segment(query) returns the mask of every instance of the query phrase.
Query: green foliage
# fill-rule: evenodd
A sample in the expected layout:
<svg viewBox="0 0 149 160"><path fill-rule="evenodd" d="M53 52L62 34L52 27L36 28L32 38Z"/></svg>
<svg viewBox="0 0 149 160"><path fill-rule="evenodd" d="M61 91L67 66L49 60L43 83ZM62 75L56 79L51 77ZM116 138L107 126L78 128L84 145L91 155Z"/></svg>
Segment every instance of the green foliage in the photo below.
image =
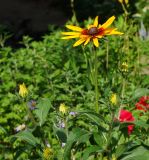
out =
<svg viewBox="0 0 149 160"><path fill-rule="evenodd" d="M136 21L131 19L125 15L119 16L115 24L118 29L125 34L120 37L109 37L100 40L100 48L96 50L98 63L97 65L98 71L97 79L99 91L98 104L99 102L99 113L95 112L94 108L95 104L94 85L95 81L94 71L94 57L91 43L85 47L72 48L73 41L60 40L62 29L56 29L49 35L45 35L42 41L35 42L29 36L24 36L22 43L24 47L16 49L9 47L5 47L3 42L0 49L0 105L0 159L46 159L45 157L51 157L55 160L84 159L119 159L126 160L141 159L141 154L143 154L142 159L146 160L148 156L148 149L149 145L148 130L149 126L148 111L137 110L135 105L139 100L140 97L149 95L148 81L148 72L144 72L147 66L149 48L148 47L148 39L142 40L138 35L139 28ZM120 122L119 117L119 113L122 108L131 111L135 117L135 121L131 122ZM29 93L26 97L22 98L19 94L19 84L25 83ZM116 104L112 104L110 99L112 92L117 94L118 100ZM68 108L66 114L58 110L61 103L65 103ZM121 70L123 62L127 62L128 66L126 71ZM128 135L128 125L133 125L133 130L132 134ZM90 24L91 20L85 21L85 25ZM36 104L30 104L33 99ZM142 56L145 60L141 61Z"/></svg>
<svg viewBox="0 0 149 160"><path fill-rule="evenodd" d="M39 118L39 125L42 126L45 122L47 118L48 113L51 107L51 101L50 103L49 99L41 99L37 106L37 109L35 111L36 116Z"/></svg>

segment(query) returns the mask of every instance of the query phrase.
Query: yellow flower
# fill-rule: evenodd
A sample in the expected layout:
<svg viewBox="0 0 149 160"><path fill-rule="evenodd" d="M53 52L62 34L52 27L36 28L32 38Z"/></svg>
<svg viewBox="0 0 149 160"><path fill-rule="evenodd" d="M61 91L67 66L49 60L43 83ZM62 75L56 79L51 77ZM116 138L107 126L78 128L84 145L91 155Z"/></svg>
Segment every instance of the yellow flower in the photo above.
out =
<svg viewBox="0 0 149 160"><path fill-rule="evenodd" d="M46 160L50 160L54 158L54 152L52 148L46 147L43 151L43 158Z"/></svg>
<svg viewBox="0 0 149 160"><path fill-rule="evenodd" d="M121 66L121 71L124 72L128 72L128 64L125 62L123 62Z"/></svg>
<svg viewBox="0 0 149 160"><path fill-rule="evenodd" d="M110 98L110 102L114 105L118 104L117 103L117 95L114 93L113 93Z"/></svg>
<svg viewBox="0 0 149 160"><path fill-rule="evenodd" d="M129 2L129 0L125 0L125 1L126 6Z"/></svg>
<svg viewBox="0 0 149 160"><path fill-rule="evenodd" d="M61 105L60 103L59 111L63 113L64 114L66 114L68 110L67 106L63 103Z"/></svg>
<svg viewBox="0 0 149 160"><path fill-rule="evenodd" d="M24 97L28 95L28 91L24 83L22 84L20 84L19 87L19 95L24 98Z"/></svg>
<svg viewBox="0 0 149 160"><path fill-rule="evenodd" d="M119 35L124 34L118 31L117 32L117 28L108 28L113 22L115 20L115 16L110 17L106 22L101 25L102 24L98 24L98 17L97 15L92 26L91 24L88 28L84 29L77 26L70 25L66 25L66 29L67 28L73 31L71 32L62 32L62 36L63 35L65 36L61 38L63 39L67 39L78 38L80 39L78 40L74 43L73 47L75 47L84 43L84 46L88 44L91 41L93 41L93 43L97 48L99 45L98 39L102 38L107 35Z"/></svg>

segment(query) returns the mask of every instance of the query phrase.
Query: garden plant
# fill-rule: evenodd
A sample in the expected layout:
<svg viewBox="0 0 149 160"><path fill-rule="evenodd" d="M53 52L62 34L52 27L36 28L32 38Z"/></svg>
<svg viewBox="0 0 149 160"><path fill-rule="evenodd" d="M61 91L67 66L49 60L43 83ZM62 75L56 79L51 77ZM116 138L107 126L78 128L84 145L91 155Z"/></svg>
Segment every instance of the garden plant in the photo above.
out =
<svg viewBox="0 0 149 160"><path fill-rule="evenodd" d="M132 15L129 10L130 4L128 0L117 0L122 9L123 13L117 16L113 15L107 18L96 16L78 23L72 0L73 18L66 23L66 27L57 28L51 27L51 33L47 34L39 41L34 41L30 36L24 36L21 44L24 46L16 49L6 45L7 35L1 31L0 44L1 45L0 52L0 160L85 160L149 160L149 56L149 41L148 24L145 23L148 16L149 5L144 12L138 9L138 13ZM145 4L144 8L147 6L147 2L143 0L135 4L140 8Z"/></svg>

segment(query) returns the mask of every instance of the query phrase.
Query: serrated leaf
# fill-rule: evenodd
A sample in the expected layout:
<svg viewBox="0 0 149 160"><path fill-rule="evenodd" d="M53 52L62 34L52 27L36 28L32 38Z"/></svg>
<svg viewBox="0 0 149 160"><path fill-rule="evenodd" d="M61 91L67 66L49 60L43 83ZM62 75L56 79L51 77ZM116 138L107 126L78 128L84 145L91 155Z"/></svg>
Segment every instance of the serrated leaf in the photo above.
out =
<svg viewBox="0 0 149 160"><path fill-rule="evenodd" d="M46 120L47 116L49 111L52 106L50 100L46 98L45 99L41 99L38 104L37 106L37 110L36 108L35 113L39 120L39 125L42 126Z"/></svg>
<svg viewBox="0 0 149 160"><path fill-rule="evenodd" d="M39 138L38 140L36 137L34 137L32 133L26 130L21 132L20 132L13 136L14 137L20 138L22 140L27 142L31 145L36 146L38 144L40 144Z"/></svg>

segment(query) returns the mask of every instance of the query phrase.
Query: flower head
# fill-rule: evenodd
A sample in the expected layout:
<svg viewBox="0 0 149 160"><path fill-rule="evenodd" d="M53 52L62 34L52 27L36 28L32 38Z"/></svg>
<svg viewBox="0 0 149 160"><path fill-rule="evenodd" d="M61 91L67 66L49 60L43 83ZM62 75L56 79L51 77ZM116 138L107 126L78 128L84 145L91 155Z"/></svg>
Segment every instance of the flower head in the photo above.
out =
<svg viewBox="0 0 149 160"><path fill-rule="evenodd" d="M63 143L61 144L62 148L65 147L66 143Z"/></svg>
<svg viewBox="0 0 149 160"><path fill-rule="evenodd" d="M54 154L54 152L52 148L48 147L46 147L43 151L43 157L45 160L49 160L53 158Z"/></svg>
<svg viewBox="0 0 149 160"><path fill-rule="evenodd" d="M60 103L59 111L63 113L64 114L66 114L68 110L67 106L63 103L61 105Z"/></svg>
<svg viewBox="0 0 149 160"><path fill-rule="evenodd" d="M34 100L32 100L28 102L28 106L30 109L31 110L37 109L36 108L36 101Z"/></svg>
<svg viewBox="0 0 149 160"><path fill-rule="evenodd" d="M75 112L72 111L68 113L70 114L68 115L75 116L77 115L77 112Z"/></svg>
<svg viewBox="0 0 149 160"><path fill-rule="evenodd" d="M117 95L114 93L113 93L110 98L110 102L114 105L118 104L117 103Z"/></svg>
<svg viewBox="0 0 149 160"><path fill-rule="evenodd" d="M77 26L70 25L66 25L67 28L73 31L71 32L63 32L61 33L65 36L61 38L64 39L80 38L79 39L79 40L75 42L73 46L75 47L84 43L84 45L86 45L91 41L93 41L93 43L97 48L99 45L98 39L102 38L107 35L119 35L124 34L118 31L117 32L117 28L108 28L113 22L115 20L115 16L110 17L106 22L101 25L102 24L98 24L98 17L97 15L92 26L91 24L88 28L84 29Z"/></svg>
<svg viewBox="0 0 149 160"><path fill-rule="evenodd" d="M26 127L26 126L27 125L23 124L18 126L15 128L16 133L17 132L24 130Z"/></svg>
<svg viewBox="0 0 149 160"><path fill-rule="evenodd" d="M28 91L24 83L22 84L20 84L19 87L19 95L24 98L25 97L28 95Z"/></svg>
<svg viewBox="0 0 149 160"><path fill-rule="evenodd" d="M124 72L128 72L128 64L125 62L123 62L121 66L121 71Z"/></svg>
<svg viewBox="0 0 149 160"><path fill-rule="evenodd" d="M135 120L131 112L130 112L126 110L122 110L124 109L120 110L119 117L119 121L122 122L133 122ZM127 126L128 130L128 134L129 136L132 132L134 127L134 125L129 125Z"/></svg>
<svg viewBox="0 0 149 160"><path fill-rule="evenodd" d="M149 111L149 96L144 96L140 98L139 102L136 103L136 109L145 111L145 113L148 109Z"/></svg>
<svg viewBox="0 0 149 160"><path fill-rule="evenodd" d="M65 128L65 123L63 121L59 121L58 126L60 128Z"/></svg>

